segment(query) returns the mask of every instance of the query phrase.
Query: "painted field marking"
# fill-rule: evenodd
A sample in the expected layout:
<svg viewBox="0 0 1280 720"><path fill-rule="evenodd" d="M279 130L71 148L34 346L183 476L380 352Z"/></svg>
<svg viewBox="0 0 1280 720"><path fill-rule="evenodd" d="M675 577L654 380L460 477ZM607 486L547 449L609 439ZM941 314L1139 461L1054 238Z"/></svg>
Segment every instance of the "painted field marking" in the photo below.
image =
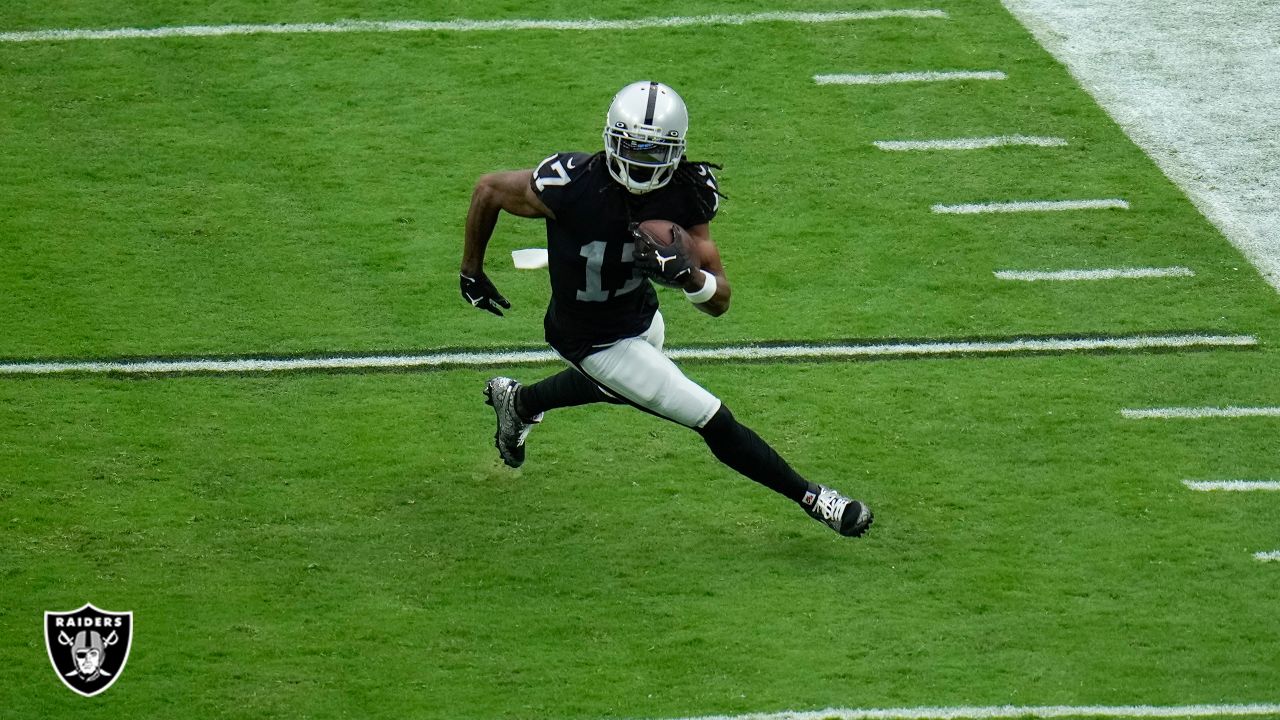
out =
<svg viewBox="0 0 1280 720"><path fill-rule="evenodd" d="M446 32L530 30L581 31L624 30L746 24L774 22L812 24L896 18L915 19L947 19L946 11L904 9L837 12L767 12L744 14L722 14L606 20L594 19L574 20L570 19L548 20L518 19L509 20L393 21L342 20L329 23L238 24L177 26L153 28L83 29L52 29L0 33L0 42L142 39L270 34L377 32Z"/></svg>
<svg viewBox="0 0 1280 720"><path fill-rule="evenodd" d="M1174 266L1161 268L1137 268L1081 269L1050 271L1023 271L1005 270L993 271L998 279L1030 282L1041 281L1082 281L1116 279L1131 279L1177 277L1192 277L1196 274L1187 267Z"/></svg>
<svg viewBox="0 0 1280 720"><path fill-rule="evenodd" d="M1203 481L1184 480L1183 484L1193 490L1206 492L1211 491L1233 491L1237 492L1260 491L1280 491L1280 481L1257 481L1237 480Z"/></svg>
<svg viewBox="0 0 1280 720"><path fill-rule="evenodd" d="M1267 552L1258 552L1254 554L1255 559L1265 562L1271 562L1280 561L1280 551L1271 551Z"/></svg>
<svg viewBox="0 0 1280 720"><path fill-rule="evenodd" d="M1065 211L1096 209L1129 209L1129 203L1121 199L1090 199L1088 200L1039 201L1023 201L952 205L936 204L931 208L934 213L951 214L1003 213L1026 212Z"/></svg>
<svg viewBox="0 0 1280 720"><path fill-rule="evenodd" d="M888 84L977 80L1004 80L1008 76L1000 71L928 71L926 72L901 72L874 74L822 74L813 76L815 83L821 85L835 84L840 85Z"/></svg>
<svg viewBox="0 0 1280 720"><path fill-rule="evenodd" d="M1260 272L1270 285L1280 292L1280 163L1280 85L1276 80L1278 23L1276 2L1264 0L1209 4L1192 0L1090 0L1084 3L1055 0L1002 0L1004 4L1069 71L1080 84L1187 195Z"/></svg>
<svg viewBox="0 0 1280 720"><path fill-rule="evenodd" d="M1010 135L1005 136L928 140L902 141L874 141L874 145L879 149L888 151L972 150L1011 146L1060 147L1069 145L1065 138L1037 136Z"/></svg>
<svg viewBox="0 0 1280 720"><path fill-rule="evenodd" d="M998 355L1106 351L1128 351L1257 346L1258 338L1248 335L1191 335L965 341L898 342L871 344L757 346L730 346L715 348L675 348L665 353L673 359L734 361L739 360L842 359L898 357ZM560 359L552 350L524 350L520 351L458 351L408 355L306 357L294 358L203 359L21 362L0 363L0 376L52 375L61 373L126 374L244 373L310 370L395 369L556 363Z"/></svg>
<svg viewBox="0 0 1280 720"><path fill-rule="evenodd" d="M1194 419L1217 418L1268 417L1280 417L1280 407L1249 407L1227 406L1225 407L1176 407L1137 409L1124 409L1120 411L1123 417L1131 419Z"/></svg>
<svg viewBox="0 0 1280 720"><path fill-rule="evenodd" d="M1248 717L1280 715L1280 704L1260 704L1235 704L1164 706L1140 705L1116 706L974 706L871 709L842 709L834 708L818 711L793 711L690 717L677 720L988 720L1006 718L1065 718L1088 717L1123 718L1181 718Z"/></svg>

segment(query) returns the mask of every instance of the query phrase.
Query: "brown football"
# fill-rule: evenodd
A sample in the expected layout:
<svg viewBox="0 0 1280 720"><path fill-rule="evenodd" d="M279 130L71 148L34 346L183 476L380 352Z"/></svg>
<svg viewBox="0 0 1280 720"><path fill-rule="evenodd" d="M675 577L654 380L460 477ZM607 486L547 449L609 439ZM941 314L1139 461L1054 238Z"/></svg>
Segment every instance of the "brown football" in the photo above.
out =
<svg viewBox="0 0 1280 720"><path fill-rule="evenodd" d="M673 231L683 236L685 231L681 226L668 220L656 219L650 219L639 224L638 229L660 245L670 245L673 241Z"/></svg>

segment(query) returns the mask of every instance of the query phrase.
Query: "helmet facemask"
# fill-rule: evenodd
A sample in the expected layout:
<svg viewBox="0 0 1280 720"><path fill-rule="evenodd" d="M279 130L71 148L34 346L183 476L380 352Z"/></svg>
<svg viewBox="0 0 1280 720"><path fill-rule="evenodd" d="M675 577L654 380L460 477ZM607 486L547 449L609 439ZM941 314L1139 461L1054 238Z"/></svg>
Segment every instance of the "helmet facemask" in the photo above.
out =
<svg viewBox="0 0 1280 720"><path fill-rule="evenodd" d="M613 178L633 193L642 194L664 186L671 180L684 154L688 121L684 102L670 87L654 82L645 81L626 86L614 99L609 111L603 136L608 169Z"/></svg>

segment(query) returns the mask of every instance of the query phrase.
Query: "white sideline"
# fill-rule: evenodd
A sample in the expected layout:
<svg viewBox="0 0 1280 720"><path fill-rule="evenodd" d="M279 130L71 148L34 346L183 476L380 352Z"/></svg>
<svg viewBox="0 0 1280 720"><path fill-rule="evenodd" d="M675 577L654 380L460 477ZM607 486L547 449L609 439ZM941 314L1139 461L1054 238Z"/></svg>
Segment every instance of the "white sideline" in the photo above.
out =
<svg viewBox="0 0 1280 720"><path fill-rule="evenodd" d="M948 18L946 11L904 9L836 12L772 12L640 18L616 20L587 19L577 20L568 19L552 20L517 19L510 20L384 21L343 20L327 23L239 24L177 26L153 28L83 29L54 29L0 33L0 42L139 39L267 34L376 32L412 32L542 30L575 31L626 30L778 22L810 24L895 18L919 19Z"/></svg>
<svg viewBox="0 0 1280 720"><path fill-rule="evenodd" d="M1120 411L1123 417L1131 419L1194 419L1217 418L1268 417L1280 417L1280 407L1248 407L1228 406L1226 407L1176 407L1137 409L1124 409Z"/></svg>
<svg viewBox="0 0 1280 720"><path fill-rule="evenodd" d="M975 204L960 204L956 205L936 204L931 208L934 213L951 214L1003 213L1026 212L1065 211L1095 209L1129 209L1129 202L1119 199L1092 199L1089 200L1039 201L1022 201Z"/></svg>
<svg viewBox="0 0 1280 720"><path fill-rule="evenodd" d="M895 356L993 355L1044 352L1133 351L1151 349L1182 349L1202 347L1242 347L1258 345L1257 337L1248 335L1170 335L1064 339L1018 339L987 341L960 341L906 342L860 345L731 346L718 348L669 349L666 354L673 359L715 360L749 360L843 358L866 358ZM45 375L64 373L117 374L230 373L346 369L397 369L454 366L536 364L556 362L560 358L551 350L526 350L522 351L468 351L407 355L257 359L196 359L174 360L18 362L0 363L0 376Z"/></svg>
<svg viewBox="0 0 1280 720"><path fill-rule="evenodd" d="M876 74L821 74L813 76L815 83L821 85L833 84L842 85L887 84L921 82L933 82L975 80L1004 80L1007 76L1002 71L930 71L926 72L900 72Z"/></svg>
<svg viewBox="0 0 1280 720"><path fill-rule="evenodd" d="M1239 492L1254 491L1280 491L1280 481L1257 481L1235 480L1211 481L1200 481L1184 480L1183 484L1193 490L1205 492L1212 491L1235 491Z"/></svg>
<svg viewBox="0 0 1280 720"><path fill-rule="evenodd" d="M1088 717L1123 718L1187 718L1242 717L1280 715L1280 704L1233 704L1166 706L1140 705L1116 706L1008 706L974 706L873 709L840 709L834 708L818 711L795 711L690 717L677 720L988 720L1006 718L1065 718Z"/></svg>
<svg viewBox="0 0 1280 720"><path fill-rule="evenodd" d="M1277 81L1277 59L1280 55L1280 6L1273 0L1233 0L1229 2L1205 2L1197 0L1002 0L1004 4L1070 72L1127 133L1191 199L1276 289L1280 291L1280 164L1280 85Z"/></svg>
<svg viewBox="0 0 1280 720"><path fill-rule="evenodd" d="M902 141L874 141L874 145L879 149L888 151L972 150L1011 146L1060 147L1069 145L1065 138L1038 136L1010 135L1005 136L928 140Z"/></svg>
<svg viewBox="0 0 1280 720"><path fill-rule="evenodd" d="M1280 561L1280 551L1272 551L1268 552L1258 552L1254 554L1255 559L1265 562L1276 561Z"/></svg>
<svg viewBox="0 0 1280 720"><path fill-rule="evenodd" d="M1162 268L1117 268L1085 270L1079 269L1052 271L1022 271L1004 270L994 271L994 275L999 279L1031 282L1040 281L1083 281L1113 279L1130 279L1176 277L1192 277L1196 274L1187 267L1174 266Z"/></svg>

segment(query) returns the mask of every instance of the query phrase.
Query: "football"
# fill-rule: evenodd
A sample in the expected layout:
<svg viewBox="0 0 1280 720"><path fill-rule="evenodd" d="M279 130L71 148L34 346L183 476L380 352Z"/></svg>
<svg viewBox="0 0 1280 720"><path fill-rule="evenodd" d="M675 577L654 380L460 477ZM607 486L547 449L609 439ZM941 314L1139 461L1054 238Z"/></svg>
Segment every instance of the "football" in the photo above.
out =
<svg viewBox="0 0 1280 720"><path fill-rule="evenodd" d="M686 234L684 229L679 225L669 220L651 219L640 223L636 229L645 234L657 244L663 246L670 245L673 241L673 232L682 236Z"/></svg>

